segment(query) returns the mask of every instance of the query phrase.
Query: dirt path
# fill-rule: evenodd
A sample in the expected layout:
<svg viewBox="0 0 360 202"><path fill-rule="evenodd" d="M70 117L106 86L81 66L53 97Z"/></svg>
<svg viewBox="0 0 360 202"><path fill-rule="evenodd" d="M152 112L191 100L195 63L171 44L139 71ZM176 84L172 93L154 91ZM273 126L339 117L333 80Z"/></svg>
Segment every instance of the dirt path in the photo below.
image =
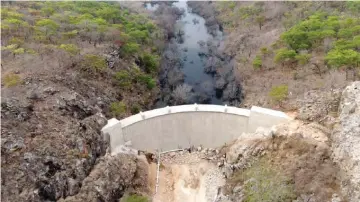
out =
<svg viewBox="0 0 360 202"><path fill-rule="evenodd" d="M218 167L211 163L200 158L198 154L194 153L187 153L180 155L174 155L172 154L164 156L161 166L159 177L159 185L158 192L153 199L154 202L197 202L212 202L217 194L217 189L225 183L225 181ZM150 185L154 194L155 193L156 173L156 164L151 164L149 173L151 178Z"/></svg>

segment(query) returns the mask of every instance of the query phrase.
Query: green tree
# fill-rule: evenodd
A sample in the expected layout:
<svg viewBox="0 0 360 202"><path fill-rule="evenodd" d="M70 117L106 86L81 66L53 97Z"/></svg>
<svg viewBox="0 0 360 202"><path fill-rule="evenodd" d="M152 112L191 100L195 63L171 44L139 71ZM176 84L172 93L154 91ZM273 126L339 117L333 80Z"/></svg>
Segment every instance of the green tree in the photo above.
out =
<svg viewBox="0 0 360 202"><path fill-rule="evenodd" d="M122 87L127 87L131 86L132 82L131 83L132 79L128 71L124 70L122 70L117 72L116 72L114 76L115 79L119 86L120 85Z"/></svg>
<svg viewBox="0 0 360 202"><path fill-rule="evenodd" d="M284 33L281 35L281 39L285 41L292 49L297 51L298 50L311 48L311 44L308 38L308 36L306 32L299 30L295 29L297 28L293 28L288 31Z"/></svg>
<svg viewBox="0 0 360 202"><path fill-rule="evenodd" d="M120 16L120 12L119 9L110 7L105 7L100 10L96 11L96 15L108 21L108 22L115 23L117 22L117 18L118 20Z"/></svg>
<svg viewBox="0 0 360 202"><path fill-rule="evenodd" d="M80 49L74 44L62 44L58 47L63 50L64 50L72 56L74 56L80 53Z"/></svg>
<svg viewBox="0 0 360 202"><path fill-rule="evenodd" d="M153 73L157 72L159 64L159 60L157 56L148 53L144 53L142 57L141 56L141 60L144 66L145 70L145 72L149 73Z"/></svg>
<svg viewBox="0 0 360 202"><path fill-rule="evenodd" d="M282 63L284 66L285 62L294 62L295 60L296 55L297 55L295 51L294 50L290 50L285 48L282 48L277 51L275 56L274 59L276 63Z"/></svg>
<svg viewBox="0 0 360 202"><path fill-rule="evenodd" d="M136 42L141 43L148 41L149 34L147 30L142 30L144 31L139 30L135 30L130 32L129 31L128 35L133 38L134 38Z"/></svg>
<svg viewBox="0 0 360 202"><path fill-rule="evenodd" d="M38 33L39 40L40 39L44 39L44 38L52 42L52 41L51 37L57 34L57 29L58 31L59 26L56 22L50 19L42 19L36 22L36 26Z"/></svg>
<svg viewBox="0 0 360 202"><path fill-rule="evenodd" d="M156 86L156 82L151 76L143 74L142 75L141 73L137 75L136 79L141 83L146 85L148 89L152 89Z"/></svg>
<svg viewBox="0 0 360 202"><path fill-rule="evenodd" d="M329 51L325 59L330 66L338 68L339 67L343 66L347 66L348 68L352 68L359 67L360 61L360 53L357 51L356 51L349 49L343 50L339 49L336 49Z"/></svg>
<svg viewBox="0 0 360 202"><path fill-rule="evenodd" d="M25 28L29 27L29 24L26 22L20 19L12 18L8 19L6 19L2 21L1 27L2 31L4 31L5 34L10 34L13 36L21 36L24 34L20 32L23 32Z"/></svg>
<svg viewBox="0 0 360 202"><path fill-rule="evenodd" d="M269 93L270 98L275 102L278 103L286 99L288 95L288 86L286 85L278 85L280 86L276 86L272 87L271 91Z"/></svg>
<svg viewBox="0 0 360 202"><path fill-rule="evenodd" d="M351 11L351 12L355 14L359 14L360 12L360 2L358 1L347 1L346 4L347 9Z"/></svg>
<svg viewBox="0 0 360 202"><path fill-rule="evenodd" d="M260 15L255 18L257 19L255 19L259 26L260 31L264 23L266 18L264 17L266 16Z"/></svg>
<svg viewBox="0 0 360 202"><path fill-rule="evenodd" d="M254 60L253 61L253 65L254 69L260 69L262 66L262 60L260 56L256 56Z"/></svg>
<svg viewBox="0 0 360 202"><path fill-rule="evenodd" d="M44 13L44 15L48 17L52 15L53 13L54 15L55 9L54 8L46 6L46 7L41 8L42 13Z"/></svg>
<svg viewBox="0 0 360 202"><path fill-rule="evenodd" d="M295 58L298 62L299 64L304 65L308 63L311 56L311 54L299 54L295 56Z"/></svg>
<svg viewBox="0 0 360 202"><path fill-rule="evenodd" d="M139 44L131 42L127 42L129 43L126 43L122 46L121 46L120 50L126 55L131 55L137 53L135 52L139 52L140 48Z"/></svg>

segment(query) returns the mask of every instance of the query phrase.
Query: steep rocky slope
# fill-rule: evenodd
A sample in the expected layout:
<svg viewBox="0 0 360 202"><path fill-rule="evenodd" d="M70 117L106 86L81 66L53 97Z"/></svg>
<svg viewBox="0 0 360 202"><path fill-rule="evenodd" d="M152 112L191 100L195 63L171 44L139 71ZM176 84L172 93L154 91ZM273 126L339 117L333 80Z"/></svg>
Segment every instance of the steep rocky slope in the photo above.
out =
<svg viewBox="0 0 360 202"><path fill-rule="evenodd" d="M54 47L48 45L64 36L49 36L49 41L38 43L24 43L32 40L46 38L36 38L32 28L40 18L51 14L51 9L41 9L41 3L6 3L11 9L2 11L2 20L8 19L2 28L8 30L19 28L13 24L23 20L30 25L12 32L2 32L2 47L1 132L1 201L117 201L125 192L147 193L147 164L136 157L122 154L114 157L105 155L109 144L99 131L113 114L122 117L150 107L158 92L156 88L148 89L154 84L141 61L142 56L130 54L125 58L110 46L115 45L104 41L100 43L92 41L100 35L83 35L90 38L90 42L81 40L79 35L68 41L57 41ZM285 193L286 197L302 202L307 201L345 201L356 202L360 200L360 169L359 164L360 130L360 83L354 83L345 89L340 98L340 89L346 84L345 74L340 71L328 72L319 77L310 74L303 80L292 81L291 74L270 68L259 71L252 69L248 75L245 70L240 72L245 85L248 99L245 104L270 105L268 93L271 87L279 82L287 81L289 85L288 99L297 88L301 90L295 94L297 99L305 90L316 89L305 94L304 98L299 102L289 102L289 108L295 106L300 109L298 118L309 122L316 121L323 125L295 122L277 127L270 131L260 130L254 134L242 134L236 142L212 159L218 161L228 179L228 184L225 188L226 199L234 201L245 199L248 190L246 185L253 185L264 178L247 178L253 173L262 173L262 169L251 170L252 165L260 165L259 168L273 168L269 171L265 169L265 174L279 176L282 181L277 181L287 189L291 187L293 191ZM288 10L291 5L280 2L273 4L264 3L267 23L263 25L260 33L257 26L244 31L239 40L234 39L236 32L227 39L235 44L228 47L228 52L241 62L237 47L242 47L241 51L250 58L255 57L252 51L268 43L273 42L280 32L270 25L279 17L276 12L283 9ZM97 67L90 63L82 63L88 54L100 56L100 65L106 64L101 72L86 67ZM74 41L81 49L77 56L73 58L60 47ZM323 87L316 87L307 81L319 79L324 82ZM73 27L65 26L60 29L61 33L67 36ZM243 171L246 175L236 178L236 174ZM36 31L47 33L46 26ZM145 52L151 52L150 47L144 47ZM134 107L124 107L124 103L134 105ZM248 68L251 63L245 62L244 68ZM260 36L247 35L251 32ZM252 43L258 44L252 49ZM278 169L285 173L275 172ZM267 85L263 80L270 81ZM248 41L248 45L242 43Z"/></svg>
<svg viewBox="0 0 360 202"><path fill-rule="evenodd" d="M332 134L332 142L333 157L342 169L342 188L344 192L348 196L350 201L360 201L360 82L355 82L348 86L347 86L343 92L339 109L339 119Z"/></svg>
<svg viewBox="0 0 360 202"><path fill-rule="evenodd" d="M308 123L298 120L276 126L271 129L265 129L259 128L255 134L242 134L234 143L223 149L226 154L226 160L224 164L224 173L228 177L227 184L224 189L222 198L232 201L255 201L272 199L269 201L289 201L294 200L298 202L309 201L345 201L354 202L359 201L359 191L360 187L359 176L359 154L360 143L359 138L360 130L359 107L360 95L359 88L360 82L354 82L343 90L341 97L335 98L340 104L338 110L338 118L332 121L332 125L327 127L314 122ZM316 111L315 113L306 113L312 117L316 117L320 114ZM323 109L332 110L333 105L326 105Z"/></svg>
<svg viewBox="0 0 360 202"><path fill-rule="evenodd" d="M112 177L94 174L89 176L96 164L99 170L108 169L112 172L123 166L125 170L123 182L114 177L115 183L105 186L98 199L108 201L120 198L126 189L130 187L138 170L135 157L115 157L115 161L104 158L108 145L100 131L108 119L114 116L123 117L142 109L150 107L158 92L153 78L154 74L146 72L143 57L151 58L151 48L157 49L149 43L136 42L133 37L142 37L139 29L143 30L146 24L150 30L157 29L150 19L112 3L100 2L2 2L2 35L1 66L2 70L1 103L1 201L54 201L71 196L94 189L97 185L90 185L96 181L105 182ZM128 44L143 49L135 54L129 50ZM151 42L157 38L148 29L148 36ZM82 200L81 196L76 196L73 200ZM106 15L110 11L114 12L112 16ZM129 37L130 29L135 32ZM122 86L125 78L127 87ZM127 41L123 40L127 34ZM138 67L136 61L140 62Z"/></svg>

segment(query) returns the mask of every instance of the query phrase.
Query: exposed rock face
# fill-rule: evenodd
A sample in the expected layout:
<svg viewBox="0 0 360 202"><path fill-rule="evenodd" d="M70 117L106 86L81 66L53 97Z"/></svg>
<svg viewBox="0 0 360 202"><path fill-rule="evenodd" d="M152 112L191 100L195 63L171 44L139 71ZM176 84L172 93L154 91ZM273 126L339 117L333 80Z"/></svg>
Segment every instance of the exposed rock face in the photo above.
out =
<svg viewBox="0 0 360 202"><path fill-rule="evenodd" d="M339 109L339 124L336 125L333 132L332 137L333 144L332 145L334 159L340 166L342 173L342 189L343 191L351 202L355 202L360 201L360 81L351 84L343 91Z"/></svg>
<svg viewBox="0 0 360 202"><path fill-rule="evenodd" d="M334 124L335 120L334 114L336 114L339 104L341 96L341 89L334 89L336 90L328 91L312 90L305 93L302 99L297 102L300 107L298 111L299 111L297 118L302 120L309 121L316 121L326 126L331 126Z"/></svg>
<svg viewBox="0 0 360 202"><path fill-rule="evenodd" d="M101 127L105 124L106 120L103 116L97 114L87 118L59 133L54 136L49 134L53 141L37 138L33 142L29 142L28 137L21 137L17 134L13 135L10 131L1 131L4 136L2 142L2 201L54 201L60 198L77 193L82 181L90 172L98 157L104 155L107 145L100 132Z"/></svg>
<svg viewBox="0 0 360 202"><path fill-rule="evenodd" d="M265 141L277 138L292 138L292 137L304 139L312 141L314 144L318 144L326 147L329 140L328 136L331 132L324 127L314 123L310 124L305 124L299 121L294 121L282 124L275 126L271 129L258 128L256 132L252 134L243 133L229 149L227 153L226 158L228 164L232 164L236 168L242 168L252 157L261 155L265 154L267 150L279 149L278 148L279 145L274 144L270 141Z"/></svg>
<svg viewBox="0 0 360 202"><path fill-rule="evenodd" d="M143 170L145 162L143 162L132 155L122 154L114 156L106 156L100 159L99 163L95 166L92 172L84 180L81 188L78 194L74 196L69 197L61 201L72 202L79 202L86 201L90 202L107 201L118 201L129 187L144 187L147 182L147 173ZM143 177L140 180L139 177Z"/></svg>

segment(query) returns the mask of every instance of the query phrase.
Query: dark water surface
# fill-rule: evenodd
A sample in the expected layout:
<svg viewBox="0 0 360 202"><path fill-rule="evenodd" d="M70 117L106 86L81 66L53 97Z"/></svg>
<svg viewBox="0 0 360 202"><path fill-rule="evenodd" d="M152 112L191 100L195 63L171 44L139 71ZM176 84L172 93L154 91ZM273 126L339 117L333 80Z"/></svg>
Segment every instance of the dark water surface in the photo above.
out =
<svg viewBox="0 0 360 202"><path fill-rule="evenodd" d="M181 53L179 56L183 62L181 70L185 76L184 83L189 85L192 87L195 94L206 94L210 99L210 104L217 104L222 105L223 103L220 96L216 96L215 81L213 75L204 72L205 64L207 58L204 54L208 53L207 42L210 41L214 44L220 45L223 40L223 33L219 30L216 32L218 33L215 37L209 34L205 23L205 19L197 14L191 13L191 8L188 6L186 1L173 2L172 6L176 7L185 11L183 16L176 22L176 34L182 33L182 37L177 36L177 45ZM146 3L145 6L149 11L154 11L158 8L157 4ZM204 45L202 46L197 42L203 41Z"/></svg>
<svg viewBox="0 0 360 202"><path fill-rule="evenodd" d="M216 41L220 41L221 39L222 33L219 33L220 37L216 38L209 34L205 25L205 19L200 16L196 14L191 13L191 8L188 7L186 1L181 1L173 3L173 5L181 9L182 7L185 11L184 16L178 21L178 25L180 30L184 31L184 39L183 43L179 43L180 50L188 50L186 51L182 51L182 58L185 58L183 68L183 72L185 75L185 83L186 83L192 86L195 92L203 92L211 96L211 104L222 104L222 101L216 97L214 87L214 80L212 76L204 72L205 65L203 59L199 54L200 53L206 51L206 44L203 48L199 45L198 41L204 41L205 43L209 40Z"/></svg>

